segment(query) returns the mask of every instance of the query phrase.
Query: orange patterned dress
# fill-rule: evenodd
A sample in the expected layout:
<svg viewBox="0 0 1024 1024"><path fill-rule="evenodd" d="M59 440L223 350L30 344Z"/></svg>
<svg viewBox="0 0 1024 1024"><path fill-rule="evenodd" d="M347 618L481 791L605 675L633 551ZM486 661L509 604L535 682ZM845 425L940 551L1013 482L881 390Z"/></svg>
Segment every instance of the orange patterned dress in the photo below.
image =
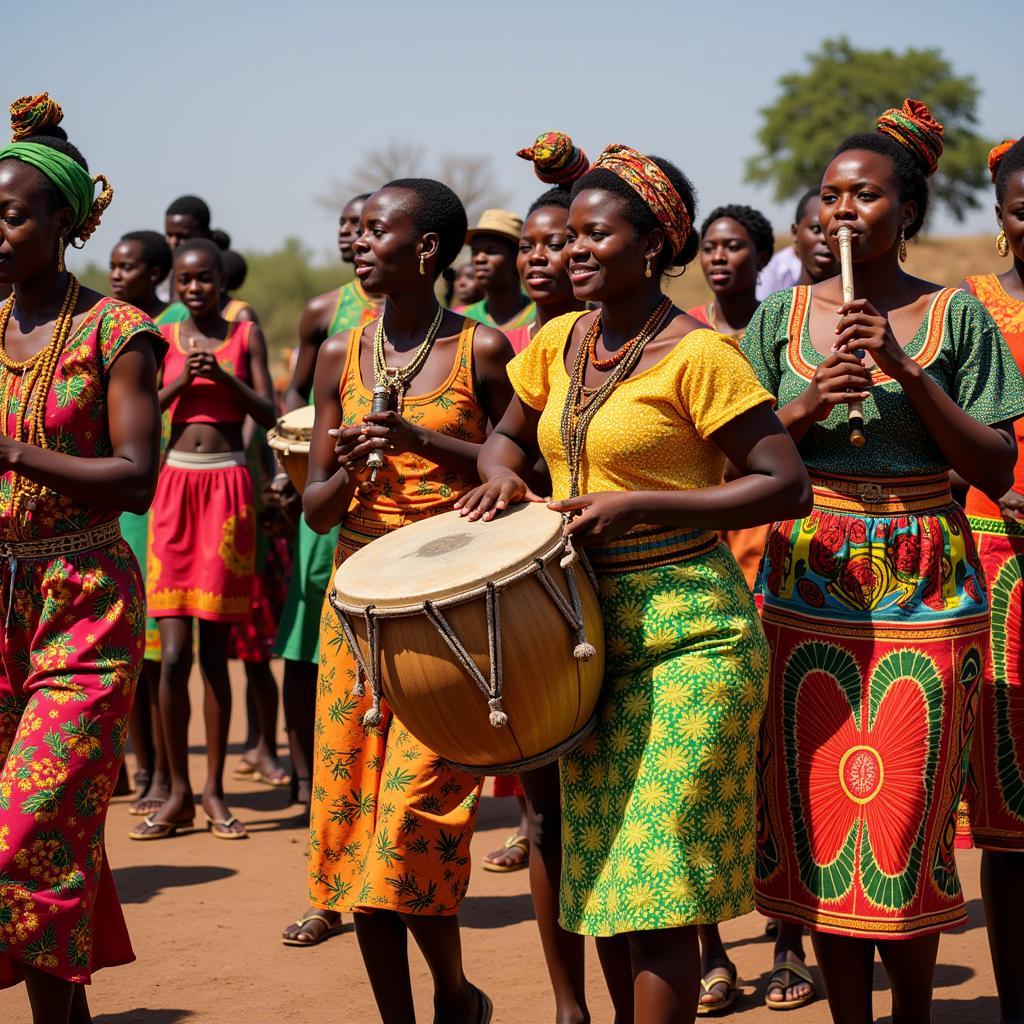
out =
<svg viewBox="0 0 1024 1024"><path fill-rule="evenodd" d="M1003 518L997 504L973 487L968 493L966 509L987 580L990 601L992 641L982 677L969 775L965 795L969 816L961 813L958 824L957 846L975 845L988 849L1024 850L1024 524ZM985 305L1002 333L1018 366L1024 369L1024 302L1006 293L995 274L967 278L968 289ZM1015 471L1014 490L1024 494L1024 457L1019 456ZM1019 450L1024 451L1024 420L1018 418L1014 427Z"/></svg>
<svg viewBox="0 0 1024 1024"><path fill-rule="evenodd" d="M483 779L453 768L414 738L384 703L382 725L366 730L361 723L371 698L355 696L356 661L333 609L325 601L321 626L309 856L309 893L313 906L340 911L388 910L425 915L454 915L469 884L469 848ZM389 455L372 492L360 491L341 525L335 560L337 565L368 542L402 526L451 509L458 495L475 483L418 454L407 452ZM426 395L405 397L404 417L418 426L480 444L486 439L487 418L474 393L471 351L476 324L467 320L461 333L452 371L443 385ZM339 389L344 424L358 423L371 410L372 394L362 380L358 364L362 329L351 332Z"/></svg>

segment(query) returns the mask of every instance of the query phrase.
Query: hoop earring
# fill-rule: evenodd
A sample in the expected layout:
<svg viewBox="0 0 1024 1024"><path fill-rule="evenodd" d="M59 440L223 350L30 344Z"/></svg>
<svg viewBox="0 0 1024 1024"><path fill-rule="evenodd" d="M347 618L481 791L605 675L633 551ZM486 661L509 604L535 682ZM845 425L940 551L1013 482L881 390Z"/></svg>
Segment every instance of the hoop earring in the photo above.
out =
<svg viewBox="0 0 1024 1024"><path fill-rule="evenodd" d="M996 238L996 248L997 252L1000 257L1006 257L1009 252L1009 244L1004 231L1002 228Z"/></svg>
<svg viewBox="0 0 1024 1024"><path fill-rule="evenodd" d="M900 239L898 257L900 263L905 263L907 259L907 253L905 233L905 228L901 227Z"/></svg>
<svg viewBox="0 0 1024 1024"><path fill-rule="evenodd" d="M652 270L650 258L647 258L645 268L645 278L651 278L652 274Z"/></svg>
<svg viewBox="0 0 1024 1024"><path fill-rule="evenodd" d="M425 275L425 268L424 255L421 253L419 257L419 275Z"/></svg>
<svg viewBox="0 0 1024 1024"><path fill-rule="evenodd" d="M58 243L57 266L57 271L63 273L65 269L64 257L65 247L65 239L60 236Z"/></svg>

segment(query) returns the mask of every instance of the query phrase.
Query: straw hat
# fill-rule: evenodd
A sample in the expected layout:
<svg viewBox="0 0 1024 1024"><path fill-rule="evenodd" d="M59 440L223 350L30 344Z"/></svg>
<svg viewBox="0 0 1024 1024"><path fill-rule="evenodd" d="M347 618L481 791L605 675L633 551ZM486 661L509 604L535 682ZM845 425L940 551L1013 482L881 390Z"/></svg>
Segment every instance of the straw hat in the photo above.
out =
<svg viewBox="0 0 1024 1024"><path fill-rule="evenodd" d="M478 224L467 232L466 243L471 244L474 237L484 234L491 234L506 238L518 243L522 231L523 219L511 211L500 209L487 209L481 214Z"/></svg>

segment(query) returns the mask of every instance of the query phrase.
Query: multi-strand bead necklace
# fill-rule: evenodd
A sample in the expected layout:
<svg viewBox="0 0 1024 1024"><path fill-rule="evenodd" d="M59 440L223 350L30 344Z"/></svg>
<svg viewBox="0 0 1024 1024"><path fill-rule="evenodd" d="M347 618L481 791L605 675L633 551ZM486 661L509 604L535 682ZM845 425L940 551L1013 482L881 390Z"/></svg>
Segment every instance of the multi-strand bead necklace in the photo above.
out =
<svg viewBox="0 0 1024 1024"><path fill-rule="evenodd" d="M0 432L16 440L45 449L49 447L44 427L45 407L61 355L70 336L80 285L74 275L68 275L67 290L49 342L44 348L24 361L13 360L6 352L6 331L13 310L14 296L10 296L0 307L0 366L3 370L0 385ZM10 499L10 516L15 523L25 524L27 512L35 508L37 500L42 491L42 485L19 474L14 474ZM8 433L12 412L15 420L13 432ZM23 383L15 394L15 382L19 378Z"/></svg>
<svg viewBox="0 0 1024 1024"><path fill-rule="evenodd" d="M587 432L591 421L617 385L631 373L638 363L647 345L661 330L672 308L672 301L666 297L656 307L638 334L620 347L615 354L607 359L598 359L596 352L597 342L601 334L601 318L599 313L594 319L577 351L561 420L561 438L570 474L570 497L578 497L580 473ZM589 389L584 385L587 362L600 371L612 370L596 389Z"/></svg>
<svg viewBox="0 0 1024 1024"><path fill-rule="evenodd" d="M396 409L400 416L403 412L405 395L412 381L422 368L431 350L441 325L444 309L439 305L433 321L424 339L407 365L399 369L392 369L387 366L385 356L385 345L389 342L384 329L384 313L380 316L374 338L374 366L376 383L386 385L396 396Z"/></svg>

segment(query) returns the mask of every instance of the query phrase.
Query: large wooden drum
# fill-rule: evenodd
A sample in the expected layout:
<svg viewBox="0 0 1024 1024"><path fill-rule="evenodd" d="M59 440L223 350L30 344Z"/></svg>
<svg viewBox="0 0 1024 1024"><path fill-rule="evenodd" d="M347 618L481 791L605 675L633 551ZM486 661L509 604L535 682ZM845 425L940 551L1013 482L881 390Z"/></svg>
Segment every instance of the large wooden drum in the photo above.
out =
<svg viewBox="0 0 1024 1024"><path fill-rule="evenodd" d="M376 540L347 559L337 571L330 599L360 665L360 683L368 677L375 701L363 720L368 726L378 722L381 696L415 737L454 765L482 774L512 774L553 761L579 743L594 727L594 711L604 671L604 639L600 609L588 567L562 538L563 517L537 502L514 507L489 522L470 522L453 511L410 525Z"/></svg>
<svg viewBox="0 0 1024 1024"><path fill-rule="evenodd" d="M310 405L292 411L279 418L275 427L268 431L267 442L295 488L300 494L304 491L308 474L308 458L314 420L315 407Z"/></svg>

